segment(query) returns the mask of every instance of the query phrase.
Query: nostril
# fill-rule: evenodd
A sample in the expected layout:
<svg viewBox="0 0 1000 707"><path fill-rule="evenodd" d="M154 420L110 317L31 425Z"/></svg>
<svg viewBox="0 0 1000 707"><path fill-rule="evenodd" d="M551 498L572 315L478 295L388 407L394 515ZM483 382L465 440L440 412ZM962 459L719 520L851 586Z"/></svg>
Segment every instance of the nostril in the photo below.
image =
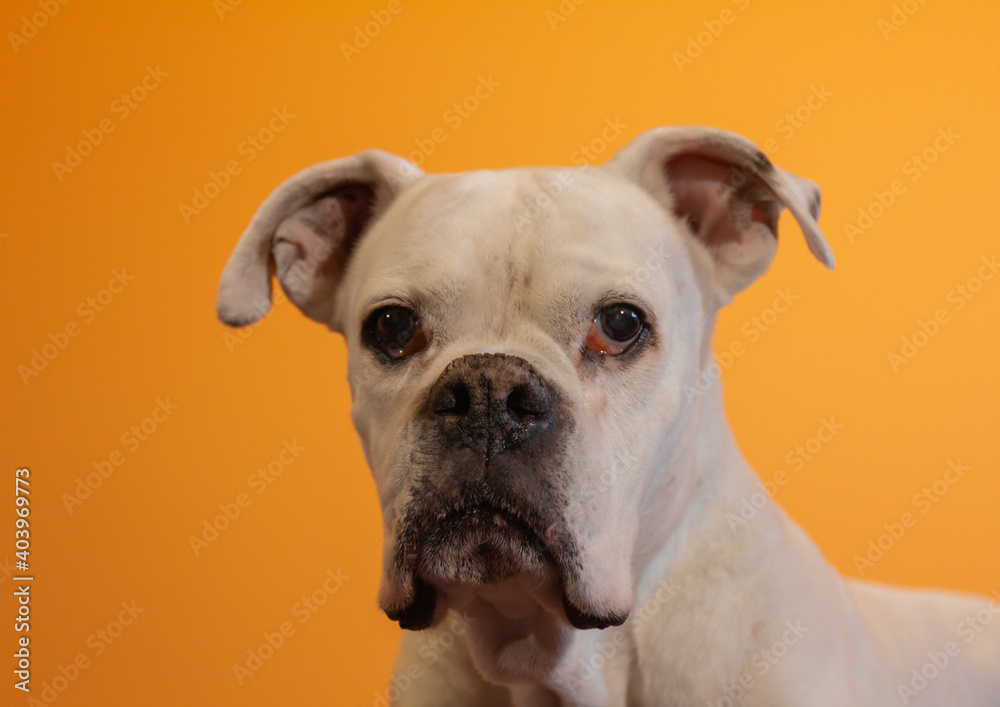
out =
<svg viewBox="0 0 1000 707"><path fill-rule="evenodd" d="M508 411L520 417L539 416L547 414L550 409L550 398L545 388L538 383L518 385L514 387L508 396L506 403Z"/></svg>
<svg viewBox="0 0 1000 707"><path fill-rule="evenodd" d="M471 407L471 401L468 387L463 383L457 382L451 385L441 386L436 393L434 401L434 413L439 414L452 414L462 416L467 415Z"/></svg>

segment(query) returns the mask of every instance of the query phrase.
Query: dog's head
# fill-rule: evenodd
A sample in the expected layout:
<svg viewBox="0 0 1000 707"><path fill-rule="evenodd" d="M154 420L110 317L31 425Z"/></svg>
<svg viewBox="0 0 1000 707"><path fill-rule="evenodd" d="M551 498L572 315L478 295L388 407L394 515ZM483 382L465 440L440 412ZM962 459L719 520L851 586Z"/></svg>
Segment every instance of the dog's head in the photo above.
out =
<svg viewBox="0 0 1000 707"><path fill-rule="evenodd" d="M317 165L292 177L265 201L241 239L222 276L217 310L223 322L240 327L261 318L270 306L272 272L302 312L346 336L354 420L375 479L384 516L385 550L380 606L405 628L424 629L480 591L513 584L580 629L624 622L633 604L632 560L645 493L654 477L684 466L697 421L699 400L683 393L710 356L711 325L717 309L766 270L775 252L779 210L786 205L800 224L813 254L832 268L832 254L814 222L820 205L818 187L772 166L764 154L740 136L711 128L660 128L642 135L602 168L527 169L427 176L407 161L375 150Z"/></svg>

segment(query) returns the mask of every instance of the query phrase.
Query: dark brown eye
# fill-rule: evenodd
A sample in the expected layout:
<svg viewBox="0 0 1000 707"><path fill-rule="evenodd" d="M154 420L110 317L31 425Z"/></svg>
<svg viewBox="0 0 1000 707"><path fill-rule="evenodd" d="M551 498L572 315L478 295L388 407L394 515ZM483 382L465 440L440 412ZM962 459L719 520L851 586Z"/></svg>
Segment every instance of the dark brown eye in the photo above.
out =
<svg viewBox="0 0 1000 707"><path fill-rule="evenodd" d="M417 314L406 307L395 305L378 309L369 316L364 329L365 342L371 347L376 348L392 359L400 359L418 352L426 346L427 338Z"/></svg>
<svg viewBox="0 0 1000 707"><path fill-rule="evenodd" d="M641 315L635 308L625 304L614 304L601 310L595 319L588 334L586 342L587 349L594 352L603 354L616 355L623 353L639 338L645 326Z"/></svg>

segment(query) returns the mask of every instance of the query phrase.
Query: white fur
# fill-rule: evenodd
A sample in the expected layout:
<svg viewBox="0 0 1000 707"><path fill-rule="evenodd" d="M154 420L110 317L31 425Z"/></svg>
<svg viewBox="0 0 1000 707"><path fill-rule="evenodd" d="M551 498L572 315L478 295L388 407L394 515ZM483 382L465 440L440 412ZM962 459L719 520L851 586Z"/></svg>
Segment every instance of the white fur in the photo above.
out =
<svg viewBox="0 0 1000 707"><path fill-rule="evenodd" d="M952 641L961 648L909 704L1000 706L1000 599L896 590L842 580L808 538L776 505L768 502L746 526L732 530L725 518L761 488L757 476L741 457L724 416L718 383L687 395L712 359L710 344L716 311L768 266L774 251L774 235L736 201L741 191L710 176L684 184L663 169L672 156L694 151L714 161L752 163L756 150L738 135L698 128L673 128L642 135L604 169L530 169L426 176L381 153L364 153L348 162L327 162L314 198L334 185L342 163L352 180L371 180L380 201L341 281L312 289L328 299L296 303L347 336L353 416L378 488L384 519L387 563L380 600L389 608L406 596L390 564L398 521L412 490L413 416L446 364L468 353L501 352L521 357L569 397L577 425L570 441L575 494L566 522L584 542L585 579L573 588L574 600L590 608L631 611L630 619L619 627L582 631L569 627L560 603L559 576L523 574L490 586L443 586L434 629L404 634L395 676L399 705L657 705L836 706L879 707L905 703L898 689ZM238 249L239 257L223 278L219 314L236 325L260 316L269 240L292 213L307 206L300 177L292 199L287 188L265 204ZM609 296L634 302L650 315L657 342L631 363L588 364L580 355L595 303ZM428 349L403 366L388 370L364 351L359 324L376 306L398 302L418 307L433 332ZM817 257L832 268L833 258L815 223L819 191L809 182L759 163L752 175L769 197L792 209ZM711 218L693 229L672 211L686 188L691 201L708 200ZM989 605L996 618L970 642L957 633L959 624ZM740 235L720 245L708 228L743 208L727 225Z"/></svg>

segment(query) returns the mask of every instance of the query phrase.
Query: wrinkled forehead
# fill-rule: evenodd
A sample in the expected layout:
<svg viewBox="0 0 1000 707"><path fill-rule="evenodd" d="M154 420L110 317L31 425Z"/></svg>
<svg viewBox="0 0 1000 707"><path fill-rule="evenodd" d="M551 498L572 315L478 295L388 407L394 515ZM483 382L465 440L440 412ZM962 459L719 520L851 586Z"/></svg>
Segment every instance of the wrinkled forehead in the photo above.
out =
<svg viewBox="0 0 1000 707"><path fill-rule="evenodd" d="M427 176L412 186L390 207L363 242L352 265L356 304L364 307L364 299L412 289L415 285L442 290L437 296L456 294L470 283L512 289L531 279L537 287L547 281L574 287L580 279L597 288L612 288L623 281L649 279L649 269L658 269L684 255L674 222L641 188L594 168L572 169L524 169Z"/></svg>

